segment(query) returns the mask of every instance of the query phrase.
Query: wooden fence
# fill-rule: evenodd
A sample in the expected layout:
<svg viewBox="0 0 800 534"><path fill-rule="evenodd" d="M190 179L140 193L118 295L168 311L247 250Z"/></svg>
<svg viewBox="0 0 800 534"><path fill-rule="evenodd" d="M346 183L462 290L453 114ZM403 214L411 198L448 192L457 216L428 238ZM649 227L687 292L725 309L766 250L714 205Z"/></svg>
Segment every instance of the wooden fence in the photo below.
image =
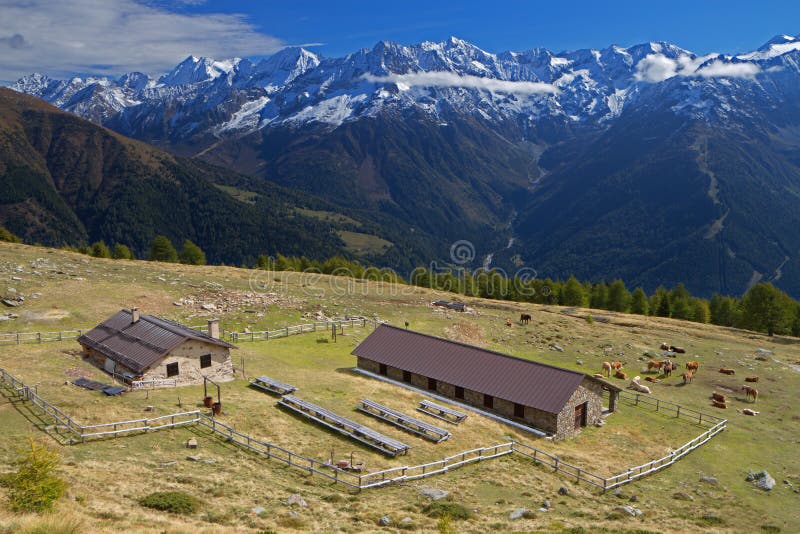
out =
<svg viewBox="0 0 800 534"><path fill-rule="evenodd" d="M323 321L318 321L271 330L252 332L229 332L229 338L232 343L239 343L248 341L265 340L286 337L293 335L321 331L330 331L334 327L342 328L347 327L366 326L368 322L373 323L375 322L362 317L356 318L334 319Z"/></svg>
<svg viewBox="0 0 800 534"><path fill-rule="evenodd" d="M88 330L65 330L67 331L47 332L28 332L8 333L0 334L0 344L11 344L38 343L76 339Z"/></svg>
<svg viewBox="0 0 800 534"><path fill-rule="evenodd" d="M285 448L247 435L198 411L183 412L152 418L82 426L60 409L40 397L34 389L0 368L0 382L11 395L29 401L37 408L58 423L58 428L71 434L70 444L96 438L114 438L133 433L171 429L191 425L199 425L230 442L269 459L274 459L311 474L315 474L356 490L369 489L439 475L466 465L513 454L532 460L537 465L543 464L579 482L584 482L605 492L666 468L710 440L726 428L727 420L706 414L646 395L621 392L621 399L639 407L654 406L656 410L675 413L674 417L684 417L698 424L711 425L706 431L665 456L642 465L632 467L621 473L608 477L602 477L580 467L561 461L557 456L517 441L464 451L437 461L413 466L396 467L376 472L363 474L343 470L324 462L295 453Z"/></svg>

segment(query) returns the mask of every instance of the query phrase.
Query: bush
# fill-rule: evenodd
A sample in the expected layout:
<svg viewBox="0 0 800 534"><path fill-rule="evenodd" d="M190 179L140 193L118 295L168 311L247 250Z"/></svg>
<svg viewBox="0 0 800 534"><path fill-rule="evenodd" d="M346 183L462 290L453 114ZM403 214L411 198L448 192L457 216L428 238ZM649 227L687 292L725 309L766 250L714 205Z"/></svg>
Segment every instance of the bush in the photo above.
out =
<svg viewBox="0 0 800 534"><path fill-rule="evenodd" d="M103 240L92 243L90 250L90 255L94 257L103 258L111 258L111 253L108 247Z"/></svg>
<svg viewBox="0 0 800 534"><path fill-rule="evenodd" d="M194 265L206 265L206 257L203 251L195 244L191 240L186 239L179 254L180 262L185 264Z"/></svg>
<svg viewBox="0 0 800 534"><path fill-rule="evenodd" d="M3 482L9 489L9 504L11 509L16 512L28 512L41 513L52 510L56 501L66 493L66 483L54 473L61 462L60 455L45 445L30 438L28 447L20 451L21 457L14 462L18 467L17 471L3 478Z"/></svg>
<svg viewBox="0 0 800 534"><path fill-rule="evenodd" d="M159 235L154 238L150 248L149 261L158 261L176 263L178 262L178 254L171 242L166 236Z"/></svg>
<svg viewBox="0 0 800 534"><path fill-rule="evenodd" d="M18 237L3 227L0 227L0 241L3 241L15 243L19 243L22 241Z"/></svg>
<svg viewBox="0 0 800 534"><path fill-rule="evenodd" d="M164 511L176 514L191 514L196 512L202 503L196 498L183 492L169 491L167 492L155 492L139 500L139 504L145 507L161 511Z"/></svg>
<svg viewBox="0 0 800 534"><path fill-rule="evenodd" d="M113 248L112 257L115 259L135 259L133 254L129 247L125 245L120 243L116 243Z"/></svg>
<svg viewBox="0 0 800 534"><path fill-rule="evenodd" d="M454 520L465 520L470 517L470 513L468 509L459 503L445 502L437 502L439 501L428 504L423 508L423 512L432 517L439 518L446 516Z"/></svg>

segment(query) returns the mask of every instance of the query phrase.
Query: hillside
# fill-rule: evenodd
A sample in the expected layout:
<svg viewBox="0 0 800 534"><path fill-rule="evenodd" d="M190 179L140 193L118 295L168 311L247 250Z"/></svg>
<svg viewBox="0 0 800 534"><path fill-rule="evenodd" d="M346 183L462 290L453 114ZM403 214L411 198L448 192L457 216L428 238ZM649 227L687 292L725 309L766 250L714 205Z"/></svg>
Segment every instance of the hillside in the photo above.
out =
<svg viewBox="0 0 800 534"><path fill-rule="evenodd" d="M687 348L677 361L700 360L701 367L693 383L684 386L677 375L650 386L657 397L730 419L727 430L668 469L622 488L620 495L604 494L514 455L462 468L439 476L353 495L326 480L247 453L198 429L170 430L66 446L41 431L51 423L38 418L23 405L0 396L0 472L10 472L17 444L28 435L44 439L64 456L61 472L70 485L68 498L59 503L56 515L40 518L13 515L0 504L0 531L71 526L80 531L317 531L436 530L438 523L419 490L432 487L450 492L445 502L465 506L472 518L452 521L457 532L509 531L716 532L796 532L800 526L796 512L800 473L794 462L800 423L794 404L799 385L799 340L673 320L592 311L595 321L586 321L586 310L465 298L472 311L463 315L430 306L431 301L454 296L421 288L294 273L97 259L53 249L0 243L0 290L25 295L24 303L11 311L20 317L0 322L0 333L61 330L90 327L124 307L137 306L143 311L195 326L219 316L224 329L257 331L304 323L316 316L367 315L425 332L584 372L596 372L604 360L621 360L630 374L650 376L641 369L664 341ZM586 428L576 439L553 443L476 414L453 430L453 438L435 446L352 411L362 397L410 411L421 395L354 374L352 348L371 331L357 326L334 340L320 332L256 342L241 341L232 358L239 371L235 380L222 385L223 421L236 429L320 460L353 456L371 469L429 462L476 447L494 445L513 439L538 447L605 476L663 455L698 434L698 426L625 402L602 428ZM39 393L85 424L156 416L196 408L203 395L202 386L132 392L111 398L66 384L79 375L109 382L109 377L80 357L75 340L16 346L0 344L0 367L36 386ZM410 455L390 460L276 408L274 398L248 387L241 368L251 377L266 374L298 386L303 397L412 444ZM143 509L137 499L160 489L188 492L206 502L201 512L186 517ZM758 403L748 403L737 390L746 375L760 375ZM756 488L744 476L765 468L778 482L770 493ZM730 406L724 411L710 407L710 392L727 392ZM506 327L506 318L516 319L522 311L533 315L531 325ZM632 519L614 511L620 504L638 507L645 514ZM299 493L308 506L289 507L287 498ZM197 451L186 451L185 442L192 436L200 441ZM521 507L531 511L516 521L508 514ZM750 418L736 411L747 406L761 412ZM394 525L383 529L377 523L386 514ZM717 373L720 366L736 370L735 377ZM550 511L538 511L546 499ZM200 306L214 304L213 313ZM7 491L0 486L0 503ZM569 495L556 493L563 485Z"/></svg>

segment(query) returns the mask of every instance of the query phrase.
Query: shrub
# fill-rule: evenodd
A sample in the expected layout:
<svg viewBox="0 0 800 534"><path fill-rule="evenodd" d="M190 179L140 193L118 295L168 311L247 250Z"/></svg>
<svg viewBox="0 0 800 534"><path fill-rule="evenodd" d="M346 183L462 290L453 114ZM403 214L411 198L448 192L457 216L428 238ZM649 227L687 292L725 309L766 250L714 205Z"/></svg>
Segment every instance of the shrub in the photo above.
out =
<svg viewBox="0 0 800 534"><path fill-rule="evenodd" d="M9 489L9 504L11 509L16 512L29 512L42 513L52 509L56 501L66 493L66 483L54 473L62 461L57 452L50 449L45 445L31 438L28 447L20 451L21 457L14 462L18 470L4 478L4 483Z"/></svg>
<svg viewBox="0 0 800 534"><path fill-rule="evenodd" d="M156 492L146 496L139 500L139 504L145 507L161 511L164 511L176 514L191 514L196 512L202 503L196 498L183 492L170 491L166 492Z"/></svg>
<svg viewBox="0 0 800 534"><path fill-rule="evenodd" d="M449 502L440 502L436 501L427 505L423 508L423 512L432 517L439 518L446 516L454 520L465 520L470 517L470 513L468 509L461 504Z"/></svg>
<svg viewBox="0 0 800 534"><path fill-rule="evenodd" d="M108 247L103 240L92 243L90 250L90 255L94 257L103 258L111 258L111 253Z"/></svg>
<svg viewBox="0 0 800 534"><path fill-rule="evenodd" d="M149 260L154 261L158 261L176 263L178 262L178 254L171 242L166 236L158 235L154 239L151 245Z"/></svg>
<svg viewBox="0 0 800 534"><path fill-rule="evenodd" d="M113 248L112 257L115 259L135 259L133 254L129 247L125 245L120 243L116 243Z"/></svg>
<svg viewBox="0 0 800 534"><path fill-rule="evenodd" d="M19 243L22 241L18 237L3 227L0 227L0 241L3 241L15 243Z"/></svg>

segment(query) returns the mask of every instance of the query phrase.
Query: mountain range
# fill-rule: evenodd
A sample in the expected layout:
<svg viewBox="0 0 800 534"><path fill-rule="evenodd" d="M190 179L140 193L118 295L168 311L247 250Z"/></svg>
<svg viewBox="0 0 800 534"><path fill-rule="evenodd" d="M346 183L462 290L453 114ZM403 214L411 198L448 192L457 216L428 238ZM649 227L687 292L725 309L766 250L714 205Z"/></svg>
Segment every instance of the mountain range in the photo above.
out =
<svg viewBox="0 0 800 534"><path fill-rule="evenodd" d="M382 245L368 253L375 262L395 267L447 257L450 242L462 239L472 240L478 250L473 266L490 261L510 272L523 264L548 277L619 278L648 289L684 281L695 294L740 293L757 280L771 280L797 297L800 293L800 235L795 231L800 218L800 39L781 34L750 53L698 55L666 42L555 53L542 48L492 54L458 38L409 46L384 42L341 58L326 58L302 48L289 48L261 61L190 57L159 78L132 72L115 79L78 77L60 81L33 73L10 86L109 129L169 151L186 164L234 170L250 191L275 184L299 205L306 200L327 206L317 212L346 214L350 229L327 229L340 238L355 230Z"/></svg>

